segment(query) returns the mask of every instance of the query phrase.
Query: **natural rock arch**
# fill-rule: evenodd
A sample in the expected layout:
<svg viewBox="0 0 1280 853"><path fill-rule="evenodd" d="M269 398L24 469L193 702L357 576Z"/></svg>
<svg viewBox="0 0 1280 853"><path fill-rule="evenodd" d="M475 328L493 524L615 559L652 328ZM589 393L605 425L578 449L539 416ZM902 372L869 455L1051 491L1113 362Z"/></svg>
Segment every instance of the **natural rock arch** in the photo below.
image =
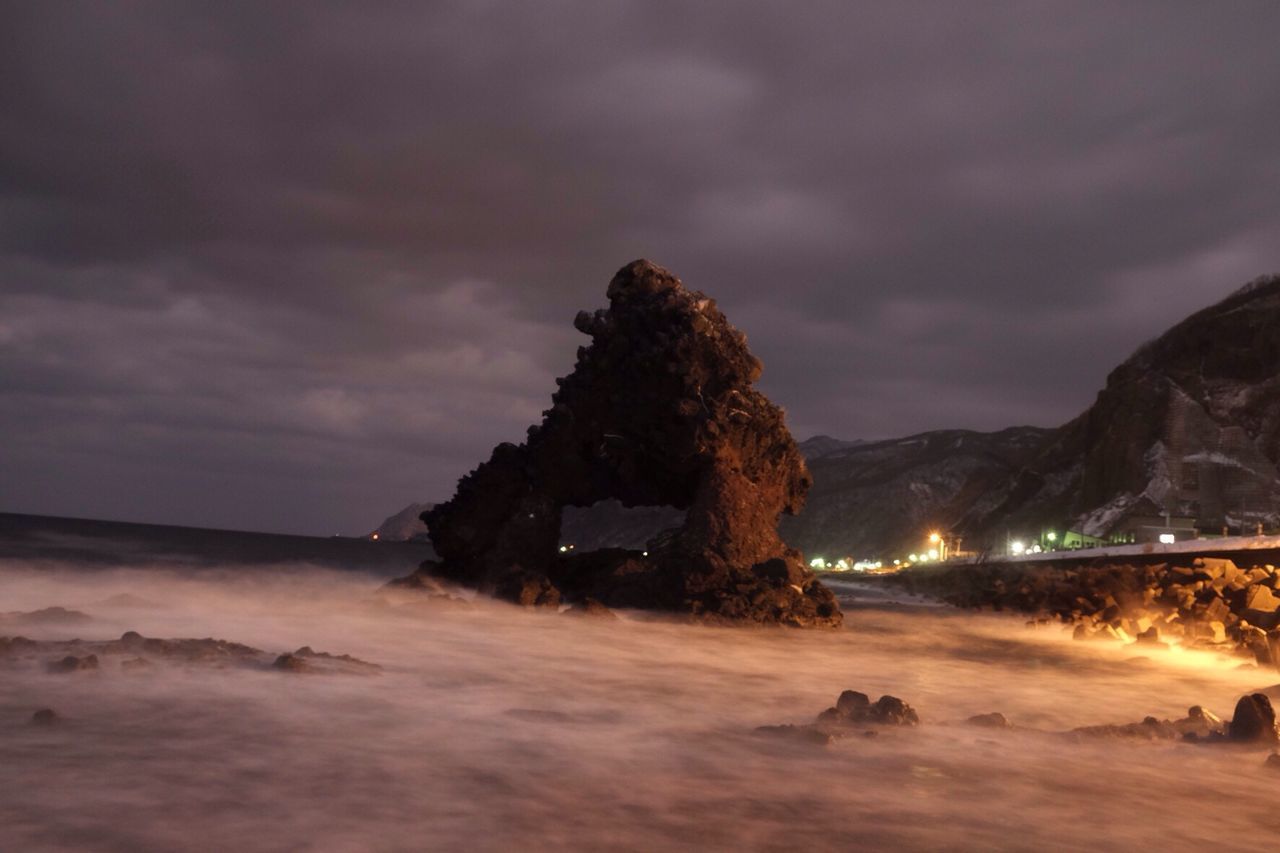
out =
<svg viewBox="0 0 1280 853"><path fill-rule="evenodd" d="M574 372L562 379L541 424L530 427L525 444L500 444L489 460L460 480L455 497L422 514L440 561L425 563L421 572L446 577L528 605L593 598L610 605L689 612L702 618L802 625L839 625L842 617L833 596L804 565L801 553L786 547L776 531L779 516L800 511L812 480L779 409L751 386L763 369L738 332L705 294L685 289L675 275L642 259L622 268L608 286L609 309L577 314L574 325L593 340L579 351ZM688 511L683 527L658 537L645 552L614 549L581 554L558 551L562 507L587 506L614 497L627 506L668 505Z"/></svg>

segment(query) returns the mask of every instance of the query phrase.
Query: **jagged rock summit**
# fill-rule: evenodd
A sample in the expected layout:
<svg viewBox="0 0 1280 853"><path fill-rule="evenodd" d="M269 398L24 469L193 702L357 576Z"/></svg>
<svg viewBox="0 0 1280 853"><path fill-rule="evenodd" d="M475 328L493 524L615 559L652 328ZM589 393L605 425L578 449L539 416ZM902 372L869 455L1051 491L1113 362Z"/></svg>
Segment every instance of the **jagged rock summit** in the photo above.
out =
<svg viewBox="0 0 1280 853"><path fill-rule="evenodd" d="M460 480L455 497L422 514L440 561L425 562L419 572L444 577L523 604L548 604L592 598L610 606L676 611L709 620L834 627L843 620L833 595L807 569L799 552L786 547L776 531L780 514L800 511L812 480L779 408L751 386L763 369L738 332L705 294L686 289L672 273L641 259L621 268L608 286L609 309L578 313L574 326L593 340L579 349L575 371L561 380L541 424L531 427L524 445L500 444L485 463ZM682 527L661 533L642 551L610 549L586 553L560 552L561 511L565 506L588 506L612 497L626 506L669 506L688 511Z"/></svg>

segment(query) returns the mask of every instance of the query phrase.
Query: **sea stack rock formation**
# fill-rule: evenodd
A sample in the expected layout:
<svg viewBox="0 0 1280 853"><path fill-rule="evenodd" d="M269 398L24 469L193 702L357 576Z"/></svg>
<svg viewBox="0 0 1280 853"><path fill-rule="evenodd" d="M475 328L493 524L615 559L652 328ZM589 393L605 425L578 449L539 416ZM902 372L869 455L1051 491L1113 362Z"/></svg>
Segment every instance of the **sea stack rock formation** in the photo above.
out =
<svg viewBox="0 0 1280 853"><path fill-rule="evenodd" d="M843 619L833 596L806 567L800 552L787 548L776 531L780 514L799 512L812 481L780 410L752 386L763 369L739 333L705 294L686 289L673 274L642 259L621 268L608 286L609 309L579 313L574 325L593 340L579 351L574 372L561 380L541 424L531 427L524 445L500 444L489 460L460 480L455 497L422 514L440 561L425 562L420 572L444 577L520 603L534 605L593 599L610 606L683 612L707 620L807 626L838 626ZM626 506L669 506L688 511L682 527L657 535L644 551L613 549L584 553L560 551L561 513L564 506L588 506L613 497Z"/></svg>

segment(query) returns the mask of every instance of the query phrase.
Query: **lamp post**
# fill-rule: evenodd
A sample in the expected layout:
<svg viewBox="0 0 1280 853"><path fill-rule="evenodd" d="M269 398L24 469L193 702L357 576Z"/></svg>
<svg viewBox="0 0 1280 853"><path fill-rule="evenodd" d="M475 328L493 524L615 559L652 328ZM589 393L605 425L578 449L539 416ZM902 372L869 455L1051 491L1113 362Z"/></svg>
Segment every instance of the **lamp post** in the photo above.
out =
<svg viewBox="0 0 1280 853"><path fill-rule="evenodd" d="M929 534L929 542L932 546L936 547L940 560L947 560L946 545L945 539L936 531Z"/></svg>

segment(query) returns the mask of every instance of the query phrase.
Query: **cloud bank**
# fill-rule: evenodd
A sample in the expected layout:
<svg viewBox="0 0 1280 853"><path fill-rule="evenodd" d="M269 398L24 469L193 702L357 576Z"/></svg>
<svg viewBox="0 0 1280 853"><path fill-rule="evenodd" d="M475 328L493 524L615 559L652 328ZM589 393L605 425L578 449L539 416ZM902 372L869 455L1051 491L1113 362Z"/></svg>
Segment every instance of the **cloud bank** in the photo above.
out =
<svg viewBox="0 0 1280 853"><path fill-rule="evenodd" d="M872 439L951 425L991 430L1015 423L1058 424L1085 408L1110 368L1145 339L1259 274L1280 269L1280 85L1272 36L1280 22L1275 5L1130 4L1120 8L1071 4L806 4L802 13L763 3L338 4L140 3L116 6L0 2L0 509L313 533L360 533L406 502L438 499L499 440L520 440L582 342L569 323L577 309L601 307L611 272L634 257L650 257L715 296L767 365L762 388L788 410L793 431Z"/></svg>

